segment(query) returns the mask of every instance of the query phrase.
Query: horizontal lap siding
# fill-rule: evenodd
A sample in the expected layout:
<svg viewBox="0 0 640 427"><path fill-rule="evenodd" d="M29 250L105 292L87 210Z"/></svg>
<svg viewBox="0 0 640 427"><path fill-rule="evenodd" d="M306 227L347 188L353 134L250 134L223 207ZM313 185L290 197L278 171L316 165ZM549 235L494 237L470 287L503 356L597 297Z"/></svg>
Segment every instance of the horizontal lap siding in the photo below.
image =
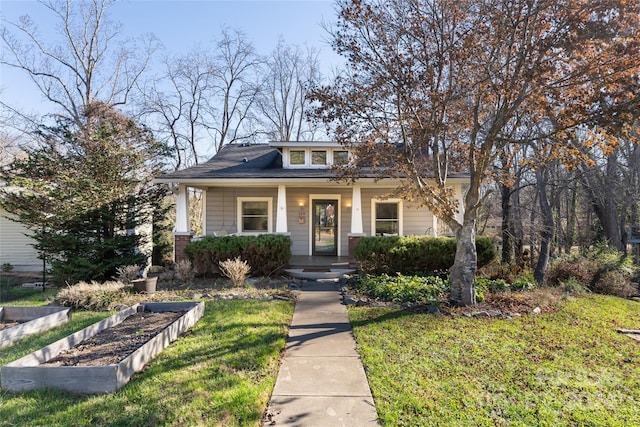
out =
<svg viewBox="0 0 640 427"><path fill-rule="evenodd" d="M433 216L430 210L425 207L417 208L417 204L413 203L403 202L403 235L424 235L429 227L433 225ZM373 213L372 210L372 199L383 199L393 189L377 189L367 188L362 190L361 194L362 200L363 226L363 230L366 235L372 235L371 223Z"/></svg>
<svg viewBox="0 0 640 427"><path fill-rule="evenodd" d="M42 269L42 261L38 259L38 252L31 245L37 242L24 234L29 232L23 225L7 218L9 214L4 211L0 211L0 265L7 263L12 265L16 271L38 271Z"/></svg>
<svg viewBox="0 0 640 427"><path fill-rule="evenodd" d="M351 231L352 199L352 187L346 185L339 187L316 188L296 187L290 187L286 188L287 198L287 228L292 240L292 255L309 255L309 247L311 214L309 202L309 194L341 195L341 204L339 212L341 225L340 245L340 252L343 256L348 254L348 236ZM238 232L237 217L237 197L272 197L273 221L272 227L275 231L278 192L276 186L273 187L247 188L223 188L213 187L208 189L206 200L206 225L208 234L224 235ZM403 235L424 235L433 222L432 213L425 207L417 208L415 204L403 202ZM363 188L361 192L362 202L363 230L365 234L371 235L372 198L383 198L391 189L377 189ZM299 223L299 209L302 201L305 214L303 224Z"/></svg>
<svg viewBox="0 0 640 427"><path fill-rule="evenodd" d="M215 233L219 236L238 232L237 215L237 197L272 197L273 221L272 227L275 231L275 214L277 206L277 188L226 188L215 187L208 188L206 200L206 227L208 236Z"/></svg>

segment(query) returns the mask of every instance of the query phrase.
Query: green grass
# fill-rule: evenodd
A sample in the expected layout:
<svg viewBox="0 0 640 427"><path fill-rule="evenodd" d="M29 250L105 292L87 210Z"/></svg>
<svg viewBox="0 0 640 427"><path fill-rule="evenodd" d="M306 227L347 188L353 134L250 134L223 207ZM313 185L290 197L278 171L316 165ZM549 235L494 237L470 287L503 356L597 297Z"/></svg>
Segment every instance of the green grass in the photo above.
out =
<svg viewBox="0 0 640 427"><path fill-rule="evenodd" d="M50 390L16 393L0 392L0 426L31 425L62 426L217 426L259 426L277 375L280 351L284 348L287 332L293 311L293 303L278 301L234 300L230 301L207 301L204 317L183 336L163 351L142 373L136 374L124 388L113 394L88 396L76 395ZM73 314L71 323L33 338L25 338L13 346L0 350L0 366L21 357L104 317L110 313L78 312Z"/></svg>
<svg viewBox="0 0 640 427"><path fill-rule="evenodd" d="M349 312L357 342L382 423L388 426L640 426L640 343L615 331L619 328L636 329L640 328L640 303L612 297L590 296L583 298L562 301L560 310L550 314L524 316L513 320L437 316L380 308L350 308Z"/></svg>

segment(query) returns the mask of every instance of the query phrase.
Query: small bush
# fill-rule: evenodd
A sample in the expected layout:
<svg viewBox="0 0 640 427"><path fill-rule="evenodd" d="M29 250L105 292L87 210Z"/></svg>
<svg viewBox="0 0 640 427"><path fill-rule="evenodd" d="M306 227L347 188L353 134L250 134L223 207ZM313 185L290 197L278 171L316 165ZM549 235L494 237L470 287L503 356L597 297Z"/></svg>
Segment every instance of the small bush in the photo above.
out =
<svg viewBox="0 0 640 427"><path fill-rule="evenodd" d="M116 268L116 280L127 284L131 284L132 280L136 279L140 273L141 267L137 264L130 265L120 266Z"/></svg>
<svg viewBox="0 0 640 427"><path fill-rule="evenodd" d="M104 283L90 282L92 283L81 282L63 289L59 291L54 300L60 305L77 309L97 311L109 309L115 304L122 300L127 293L127 289L126 285L118 281L109 281Z"/></svg>
<svg viewBox="0 0 640 427"><path fill-rule="evenodd" d="M401 273L407 275L438 273L448 270L454 263L456 247L456 239L448 238L440 238L428 236L370 236L361 238L354 251L354 256L362 271L372 275ZM496 251L490 238L478 236L476 243L478 254L478 266L482 267L495 259Z"/></svg>
<svg viewBox="0 0 640 427"><path fill-rule="evenodd" d="M223 274L230 279L235 287L240 287L244 283L245 279L251 268L247 262L240 259L240 256L232 260L230 259L219 262L220 269Z"/></svg>
<svg viewBox="0 0 640 427"><path fill-rule="evenodd" d="M538 286L534 278L532 273L528 272L519 276L515 278L511 284L511 291L531 291L533 290Z"/></svg>
<svg viewBox="0 0 640 427"><path fill-rule="evenodd" d="M183 284L187 284L192 283L195 276L195 271L193 268L191 261L187 260L182 260L175 265L175 275Z"/></svg>
<svg viewBox="0 0 640 427"><path fill-rule="evenodd" d="M1 267L1 271L4 272L9 272L13 271L14 268L12 264L10 263L3 263Z"/></svg>
<svg viewBox="0 0 640 427"><path fill-rule="evenodd" d="M357 285L358 289L369 296L383 301L425 303L438 301L443 299L445 295L449 290L449 282L437 276L406 276L399 274L395 276L390 276L386 274L378 276L365 276L360 279Z"/></svg>

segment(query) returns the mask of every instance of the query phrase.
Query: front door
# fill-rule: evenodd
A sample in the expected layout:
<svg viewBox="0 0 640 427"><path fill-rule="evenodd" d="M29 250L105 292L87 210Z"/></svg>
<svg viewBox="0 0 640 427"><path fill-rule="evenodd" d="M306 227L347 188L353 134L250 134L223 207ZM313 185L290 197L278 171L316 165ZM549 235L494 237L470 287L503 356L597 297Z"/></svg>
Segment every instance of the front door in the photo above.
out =
<svg viewBox="0 0 640 427"><path fill-rule="evenodd" d="M312 209L312 228L313 234L312 255L318 255L337 256L338 209L338 200L313 200Z"/></svg>

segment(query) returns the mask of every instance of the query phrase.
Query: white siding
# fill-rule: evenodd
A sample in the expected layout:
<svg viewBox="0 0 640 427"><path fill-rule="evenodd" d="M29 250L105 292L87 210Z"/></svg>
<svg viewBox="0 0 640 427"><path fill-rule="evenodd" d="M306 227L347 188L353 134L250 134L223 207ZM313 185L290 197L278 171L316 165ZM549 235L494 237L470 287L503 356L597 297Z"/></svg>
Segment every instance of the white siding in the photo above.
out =
<svg viewBox="0 0 640 427"><path fill-rule="evenodd" d="M9 214L4 211L0 211L0 265L7 263L12 265L16 271L38 271L42 270L42 262L38 257L38 253L31 245L36 242L25 234L29 232L22 224L8 219Z"/></svg>

